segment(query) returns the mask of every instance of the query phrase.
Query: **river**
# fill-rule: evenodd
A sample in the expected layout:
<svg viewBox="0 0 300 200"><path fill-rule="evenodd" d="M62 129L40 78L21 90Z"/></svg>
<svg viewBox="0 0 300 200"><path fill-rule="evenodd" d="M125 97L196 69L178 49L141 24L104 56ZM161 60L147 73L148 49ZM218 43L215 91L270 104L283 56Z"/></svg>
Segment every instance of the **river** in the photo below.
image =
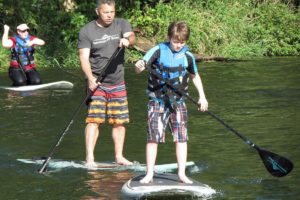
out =
<svg viewBox="0 0 300 200"><path fill-rule="evenodd" d="M189 111L189 127L188 160L196 162L201 171L188 173L190 177L214 188L218 193L210 199L289 200L300 199L300 174L298 166L300 165L299 133L300 127L300 57L287 57L285 58L267 58L238 62L207 62L198 64L209 105L209 109L249 139L259 146L290 159L294 164L294 170L285 177L279 178L271 176L265 168L258 153L220 123L205 113L198 112L193 104L188 103ZM50 171L42 175L36 172L38 166L18 162L17 158L28 158L46 156L72 118L75 110L84 98L84 82L81 71L77 69L67 69L68 73L58 68L47 68L40 71L44 82L66 80L74 83L74 88L70 91L42 91L27 93L17 93L4 90L0 91L0 199L13 200L28 200L47 199L51 200L74 199L90 200L95 199L121 199L121 187L127 180L136 174L132 172L87 171L82 169L67 169ZM124 152L128 159L145 163L146 125L146 105L147 99L145 95L146 81L146 74L135 75L132 65L126 65L125 69L128 93L131 123L127 127L127 135ZM74 123L55 152L52 159L75 160L84 160L85 153L84 146L84 119L86 110L83 106L79 115L74 118ZM113 161L113 152L110 127L105 125L101 130L100 137L95 150L96 160L100 162L105 161ZM157 160L157 164L172 163L176 162L174 145L169 133L166 144L160 145ZM9 85L7 74L2 72L0 76L0 85ZM191 84L190 96L196 98L195 90Z"/></svg>

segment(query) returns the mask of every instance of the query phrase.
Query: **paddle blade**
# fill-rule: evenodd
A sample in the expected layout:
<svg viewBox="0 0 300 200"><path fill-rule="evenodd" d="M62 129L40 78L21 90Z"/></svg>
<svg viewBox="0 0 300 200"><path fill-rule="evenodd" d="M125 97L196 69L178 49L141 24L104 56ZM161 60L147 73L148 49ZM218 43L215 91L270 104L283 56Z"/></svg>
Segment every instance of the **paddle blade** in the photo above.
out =
<svg viewBox="0 0 300 200"><path fill-rule="evenodd" d="M269 172L270 173L274 176L277 177L281 177L285 176L292 171L293 167L293 163L289 160L285 158L274 153L268 151L264 149L257 148L258 151L261 158L262 159L265 166Z"/></svg>

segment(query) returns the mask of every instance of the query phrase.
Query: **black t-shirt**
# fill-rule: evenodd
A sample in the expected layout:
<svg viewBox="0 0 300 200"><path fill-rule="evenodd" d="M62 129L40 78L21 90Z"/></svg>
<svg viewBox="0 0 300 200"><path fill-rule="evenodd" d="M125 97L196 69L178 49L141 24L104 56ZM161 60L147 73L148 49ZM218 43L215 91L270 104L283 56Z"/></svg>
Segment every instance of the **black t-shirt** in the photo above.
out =
<svg viewBox="0 0 300 200"><path fill-rule="evenodd" d="M132 32L132 28L128 21L121 19L117 18L107 27L101 27L97 25L95 20L90 22L83 27L81 29L79 33L78 46L79 49L84 48L90 48L90 55L89 59L91 66L92 71L95 76L99 75L102 71L103 67L106 65L108 60L116 50L118 47L120 39L122 38L124 33L128 32ZM124 61L124 51L121 51L118 56L111 64L109 68L109 72L104 79L103 84L108 85L114 85L124 81L124 69L123 65Z"/></svg>

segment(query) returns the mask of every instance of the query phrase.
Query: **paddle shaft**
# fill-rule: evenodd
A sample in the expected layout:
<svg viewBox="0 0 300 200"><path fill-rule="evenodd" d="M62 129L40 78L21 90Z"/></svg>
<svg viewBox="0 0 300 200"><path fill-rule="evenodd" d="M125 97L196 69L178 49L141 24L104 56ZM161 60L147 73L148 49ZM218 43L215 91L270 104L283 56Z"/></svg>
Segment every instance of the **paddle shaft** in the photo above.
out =
<svg viewBox="0 0 300 200"><path fill-rule="evenodd" d="M48 163L52 157L56 149L60 144L62 140L67 133L74 121L74 119L78 114L80 110L80 109L92 95L94 92L99 86L99 84L95 89L94 91L88 90L88 94L86 95L84 99L77 108L74 112L72 116L70 121L64 129L58 140L55 145L51 148L50 152L47 157L47 158L43 163L39 170L38 171L39 173L43 173ZM98 77L96 82L100 82L101 83L104 79L106 74L105 74L108 67L111 63L114 58L116 58L123 48L118 48L113 54L104 67L102 71Z"/></svg>
<svg viewBox="0 0 300 200"><path fill-rule="evenodd" d="M231 131L244 141L245 141L245 143L256 149L260 148L251 141L236 130L215 114L211 111L209 111L209 110L205 112L209 114L209 115L215 119L223 125L229 130ZM198 106L199 106L198 102L193 99L193 98L186 94L181 92L180 94L181 94L191 101L193 103Z"/></svg>
<svg viewBox="0 0 300 200"><path fill-rule="evenodd" d="M215 119L240 138L247 144L256 149L260 156L267 170L274 176L278 177L282 177L288 174L288 173L292 171L293 167L293 163L289 160L279 155L260 148L240 133L211 111L206 111L209 115ZM155 76L162 81L166 83L167 86L173 89L173 91L180 95L185 97L193 103L199 107L199 106L198 102L194 100L194 99L184 92L181 91L177 89L171 84L169 80L164 79L155 69L148 67L147 68L151 74L152 73Z"/></svg>
<svg viewBox="0 0 300 200"><path fill-rule="evenodd" d="M232 127L219 117L211 111L209 111L209 110L205 112L215 119L223 125L228 129L234 133L243 140L245 141L245 143L258 150L260 148L255 145L255 144L240 133ZM173 91L177 93L180 95L185 97L193 103L198 107L199 107L199 105L197 101L184 92L180 91L179 89L175 89L173 85L171 84L169 80L167 80L160 75L155 69L148 67L147 68L149 71L151 73L159 79L165 82L167 86L176 91Z"/></svg>

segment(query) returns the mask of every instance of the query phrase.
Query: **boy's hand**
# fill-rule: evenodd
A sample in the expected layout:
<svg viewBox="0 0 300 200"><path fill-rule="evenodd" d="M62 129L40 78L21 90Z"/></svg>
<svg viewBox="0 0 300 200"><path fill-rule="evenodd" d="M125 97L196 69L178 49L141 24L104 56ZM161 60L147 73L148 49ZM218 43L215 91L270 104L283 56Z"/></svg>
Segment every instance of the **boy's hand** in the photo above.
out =
<svg viewBox="0 0 300 200"><path fill-rule="evenodd" d="M138 74L142 72L144 69L145 71L145 61L144 60L140 60L136 62L135 67L135 72Z"/></svg>
<svg viewBox="0 0 300 200"><path fill-rule="evenodd" d="M206 99L207 98L200 98L198 102L199 106L198 110L202 111L203 112L207 111L208 109L208 103Z"/></svg>

